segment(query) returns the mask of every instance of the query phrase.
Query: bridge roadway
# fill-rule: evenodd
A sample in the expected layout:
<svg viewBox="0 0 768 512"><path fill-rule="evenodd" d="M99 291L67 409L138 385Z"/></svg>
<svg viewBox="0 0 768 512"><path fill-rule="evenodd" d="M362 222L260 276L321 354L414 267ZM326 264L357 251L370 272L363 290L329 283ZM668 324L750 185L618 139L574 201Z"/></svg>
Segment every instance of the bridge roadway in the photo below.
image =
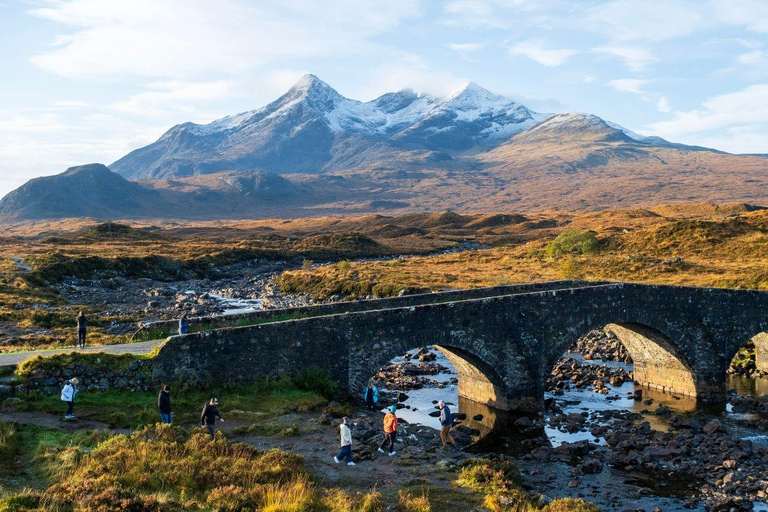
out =
<svg viewBox="0 0 768 512"><path fill-rule="evenodd" d="M616 333L634 360L636 380L644 386L705 399L719 399L723 395L726 370L737 350L752 339L756 342L758 367L768 368L768 292L614 283L592 283L571 281L468 290L302 308L290 311L263 313L278 321L240 327L227 327L167 338L155 359L154 376L157 381L186 381L235 385L293 373L314 365L325 370L346 389L356 395L367 380L396 355L423 345L436 345L453 363L459 375L460 397L508 411L540 410L545 381L555 363L574 341L591 330L606 327Z"/></svg>

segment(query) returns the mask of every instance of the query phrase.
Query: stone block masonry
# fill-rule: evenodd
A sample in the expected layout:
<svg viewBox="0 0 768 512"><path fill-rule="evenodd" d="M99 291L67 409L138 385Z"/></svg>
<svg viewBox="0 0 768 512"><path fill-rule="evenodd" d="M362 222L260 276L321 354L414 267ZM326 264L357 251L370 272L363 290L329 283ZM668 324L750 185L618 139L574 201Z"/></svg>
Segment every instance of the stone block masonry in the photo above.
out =
<svg viewBox="0 0 768 512"><path fill-rule="evenodd" d="M768 292L612 283L568 283L546 289L501 287L479 297L470 289L465 300L459 292L452 292L451 300L426 302L417 298L410 305L404 296L396 305L380 302L381 310L352 306L345 312L245 327L224 329L168 338L154 360L153 375L156 381L184 381L204 385L236 385L298 372L313 365L324 369L354 396L371 376L395 356L417 347L435 344L448 356L458 370L460 395L502 409L521 412L539 410L544 391L544 383L558 359L575 340L589 331L609 325L630 352L637 367L636 379L647 386L711 400L723 396L726 369L738 349L759 334L768 331ZM757 337L760 343L768 343L768 338Z"/></svg>

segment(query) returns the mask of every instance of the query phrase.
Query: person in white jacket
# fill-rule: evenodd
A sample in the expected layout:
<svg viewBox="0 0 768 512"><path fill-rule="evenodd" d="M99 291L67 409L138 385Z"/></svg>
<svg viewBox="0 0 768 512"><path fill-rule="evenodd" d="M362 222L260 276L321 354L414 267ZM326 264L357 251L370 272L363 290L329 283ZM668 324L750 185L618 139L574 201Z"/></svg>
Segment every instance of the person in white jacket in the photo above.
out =
<svg viewBox="0 0 768 512"><path fill-rule="evenodd" d="M75 419L73 412L74 402L77 392L78 378L73 378L65 384L62 390L61 395L61 400L66 403L68 407L65 417L67 419Z"/></svg>
<svg viewBox="0 0 768 512"><path fill-rule="evenodd" d="M346 457L348 466L354 466L355 464L352 457L352 440L351 431L349 427L350 421L348 417L344 417L340 426L340 434L341 448L339 453L334 457L334 461L338 464Z"/></svg>

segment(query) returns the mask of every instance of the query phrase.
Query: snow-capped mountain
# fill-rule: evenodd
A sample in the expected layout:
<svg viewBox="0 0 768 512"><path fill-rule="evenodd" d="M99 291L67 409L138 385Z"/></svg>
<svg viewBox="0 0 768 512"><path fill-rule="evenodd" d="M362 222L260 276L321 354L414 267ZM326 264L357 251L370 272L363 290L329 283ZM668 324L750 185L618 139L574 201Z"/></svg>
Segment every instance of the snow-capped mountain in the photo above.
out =
<svg viewBox="0 0 768 512"><path fill-rule="evenodd" d="M204 125L186 123L173 127L154 143L134 151L109 166L116 172L129 179L158 179L209 174L225 171L245 172L264 171L282 174L381 169L472 169L489 154L516 141L559 138L584 139L586 145L596 141L627 143L639 147L665 147L689 151L706 149L678 145L657 137L645 137L597 116L579 113L551 114L537 113L516 102L470 83L447 97L440 98L408 89L385 94L367 103L347 98L315 76L308 73L280 98L261 108L220 119Z"/></svg>
<svg viewBox="0 0 768 512"><path fill-rule="evenodd" d="M534 125L547 115L535 113L518 103L490 92L472 83L444 99L406 89L387 94L366 103L346 98L314 75L305 75L286 93L275 101L259 109L223 118L206 125L187 123L173 127L154 143L131 153L110 167L127 178L157 178L211 173L223 170L268 170L278 172L316 172L359 165L359 158L351 158L357 153L375 154L377 158L386 153L414 156L422 159L436 152L449 155L476 147L491 146Z"/></svg>

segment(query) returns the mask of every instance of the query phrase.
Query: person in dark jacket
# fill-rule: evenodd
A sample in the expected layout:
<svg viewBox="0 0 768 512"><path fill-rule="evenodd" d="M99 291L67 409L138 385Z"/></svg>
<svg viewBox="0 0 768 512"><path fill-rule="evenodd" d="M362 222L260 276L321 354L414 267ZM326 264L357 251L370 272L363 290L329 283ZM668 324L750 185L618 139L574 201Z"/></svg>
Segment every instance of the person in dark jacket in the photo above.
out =
<svg viewBox="0 0 768 512"><path fill-rule="evenodd" d="M76 347L84 348L86 345L87 323L87 318L81 310L77 318L78 340Z"/></svg>
<svg viewBox="0 0 768 512"><path fill-rule="evenodd" d="M189 323L188 318L186 313L185 313L180 317L179 321L178 332L179 335L184 335L188 333L189 327Z"/></svg>
<svg viewBox="0 0 768 512"><path fill-rule="evenodd" d="M209 403L205 404L201 416L201 424L205 427L207 427L209 433L213 438L215 431L215 427L214 427L217 416L222 423L224 420L219 413L217 407L220 404L216 398L212 398Z"/></svg>
<svg viewBox="0 0 768 512"><path fill-rule="evenodd" d="M440 435L443 447L444 448L449 444L454 447L456 444L450 433L452 427L454 423L452 413L449 407L442 400L437 404L441 412L440 417L441 430Z"/></svg>
<svg viewBox="0 0 768 512"><path fill-rule="evenodd" d="M160 416L162 424L172 424L172 410L170 396L170 388L168 385L164 385L161 390L158 396L158 409Z"/></svg>

